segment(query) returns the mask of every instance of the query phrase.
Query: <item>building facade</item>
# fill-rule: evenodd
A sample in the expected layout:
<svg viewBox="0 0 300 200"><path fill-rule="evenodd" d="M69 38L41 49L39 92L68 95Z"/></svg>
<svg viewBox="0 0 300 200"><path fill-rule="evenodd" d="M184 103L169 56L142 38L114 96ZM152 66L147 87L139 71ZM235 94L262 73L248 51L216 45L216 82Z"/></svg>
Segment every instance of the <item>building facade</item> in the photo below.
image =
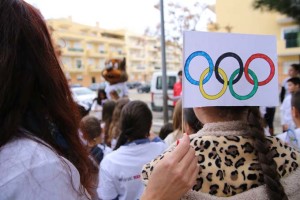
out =
<svg viewBox="0 0 300 200"><path fill-rule="evenodd" d="M275 35L277 39L278 68L280 84L287 75L288 67L293 63L300 63L300 28L295 21L276 12L254 10L253 5L253 0L243 0L242 2L239 0L217 0L215 5L216 17L216 23L208 26L209 31L231 32L235 33L258 34Z"/></svg>
<svg viewBox="0 0 300 200"><path fill-rule="evenodd" d="M142 35L133 34L126 30L107 30L100 28L98 23L96 26L89 26L80 24L73 22L71 18L66 19L55 19L47 20L47 24L52 27L53 31L52 36L56 44L60 46L62 55L61 58L63 69L68 79L74 84L80 84L85 86L89 86L92 83L104 82L104 80L101 76L101 71L104 69L106 60L113 58L126 58L127 64L127 71L129 75L129 81L150 81L153 72L156 71L161 70L161 56L160 39L155 37L150 37ZM182 53L180 48L174 44L166 42L166 51L167 69L177 71L181 68L182 62Z"/></svg>

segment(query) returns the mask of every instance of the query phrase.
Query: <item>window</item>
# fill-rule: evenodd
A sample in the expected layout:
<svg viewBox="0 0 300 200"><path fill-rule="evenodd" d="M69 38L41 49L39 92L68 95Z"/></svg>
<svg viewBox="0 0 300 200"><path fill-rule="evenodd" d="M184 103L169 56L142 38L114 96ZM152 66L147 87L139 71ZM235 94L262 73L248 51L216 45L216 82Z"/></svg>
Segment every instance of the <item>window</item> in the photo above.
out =
<svg viewBox="0 0 300 200"><path fill-rule="evenodd" d="M136 68L139 70L145 70L145 69L144 65L140 64L138 64Z"/></svg>
<svg viewBox="0 0 300 200"><path fill-rule="evenodd" d="M78 48L78 49L82 48L82 47L80 42L74 42L74 48Z"/></svg>
<svg viewBox="0 0 300 200"><path fill-rule="evenodd" d="M103 44L100 44L98 47L99 52L101 53L105 53L105 48Z"/></svg>
<svg viewBox="0 0 300 200"><path fill-rule="evenodd" d="M99 62L99 67L100 69L104 69L105 67L105 60L103 59L102 58Z"/></svg>
<svg viewBox="0 0 300 200"><path fill-rule="evenodd" d="M83 68L82 61L83 60L77 59L75 60L76 68L78 69L82 69Z"/></svg>
<svg viewBox="0 0 300 200"><path fill-rule="evenodd" d="M82 81L83 79L82 75L77 75L77 79L78 81Z"/></svg>
<svg viewBox="0 0 300 200"><path fill-rule="evenodd" d="M176 82L176 77L174 76L168 76L167 79L167 89L173 89L173 87ZM158 76L157 79L156 88L158 89L162 89L162 76Z"/></svg>
<svg viewBox="0 0 300 200"><path fill-rule="evenodd" d="M88 65L94 65L95 64L95 60L91 58L89 58L88 61Z"/></svg>
<svg viewBox="0 0 300 200"><path fill-rule="evenodd" d="M87 43L87 49L89 50L93 50L94 49L94 45L90 43Z"/></svg>
<svg viewBox="0 0 300 200"><path fill-rule="evenodd" d="M83 50L82 46L80 42L74 42L73 44L73 48L69 48L71 47L67 45L69 47L68 50L70 51L83 52Z"/></svg>
<svg viewBox="0 0 300 200"><path fill-rule="evenodd" d="M286 48L300 47L300 27L296 26L294 26L290 27L284 28L282 32L283 38L286 42Z"/></svg>

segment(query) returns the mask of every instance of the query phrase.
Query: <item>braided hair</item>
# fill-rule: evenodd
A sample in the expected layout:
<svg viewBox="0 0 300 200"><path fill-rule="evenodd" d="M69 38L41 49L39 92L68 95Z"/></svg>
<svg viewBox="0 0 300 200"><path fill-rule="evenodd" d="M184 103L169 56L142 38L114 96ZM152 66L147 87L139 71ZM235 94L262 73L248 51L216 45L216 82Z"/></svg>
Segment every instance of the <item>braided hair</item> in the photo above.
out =
<svg viewBox="0 0 300 200"><path fill-rule="evenodd" d="M286 200L288 199L286 195L283 187L280 181L280 176L277 171L277 165L273 158L272 152L270 150L270 143L268 143L266 138L264 134L264 130L262 124L262 119L258 107L249 107L248 112L248 119L249 129L247 135L251 136L254 140L254 148L257 152L258 160L260 164L264 179L264 183L266 184L269 198L273 200Z"/></svg>

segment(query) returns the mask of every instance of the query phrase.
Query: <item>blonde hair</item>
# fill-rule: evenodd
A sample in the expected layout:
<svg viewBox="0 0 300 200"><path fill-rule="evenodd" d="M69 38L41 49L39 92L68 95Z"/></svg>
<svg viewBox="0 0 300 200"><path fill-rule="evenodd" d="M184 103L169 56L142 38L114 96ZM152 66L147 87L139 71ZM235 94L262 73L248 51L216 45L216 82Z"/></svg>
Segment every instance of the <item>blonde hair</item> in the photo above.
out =
<svg viewBox="0 0 300 200"><path fill-rule="evenodd" d="M180 100L179 99L176 103L174 110L173 117L173 129L175 130L179 130L177 129L181 130L182 128L182 101Z"/></svg>

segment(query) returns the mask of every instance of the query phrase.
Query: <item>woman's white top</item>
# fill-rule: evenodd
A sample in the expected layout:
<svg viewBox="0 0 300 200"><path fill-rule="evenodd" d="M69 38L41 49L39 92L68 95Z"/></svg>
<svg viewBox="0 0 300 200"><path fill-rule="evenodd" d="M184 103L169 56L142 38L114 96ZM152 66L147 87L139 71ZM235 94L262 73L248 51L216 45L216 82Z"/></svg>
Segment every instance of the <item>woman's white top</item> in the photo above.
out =
<svg viewBox="0 0 300 200"><path fill-rule="evenodd" d="M38 142L28 138L19 138L11 141L0 148L0 199L29 200L33 199L44 200L83 200L87 199L86 195L81 194L83 193L81 188L79 172L78 171L73 164L66 159L58 155L52 150L44 144Z"/></svg>

